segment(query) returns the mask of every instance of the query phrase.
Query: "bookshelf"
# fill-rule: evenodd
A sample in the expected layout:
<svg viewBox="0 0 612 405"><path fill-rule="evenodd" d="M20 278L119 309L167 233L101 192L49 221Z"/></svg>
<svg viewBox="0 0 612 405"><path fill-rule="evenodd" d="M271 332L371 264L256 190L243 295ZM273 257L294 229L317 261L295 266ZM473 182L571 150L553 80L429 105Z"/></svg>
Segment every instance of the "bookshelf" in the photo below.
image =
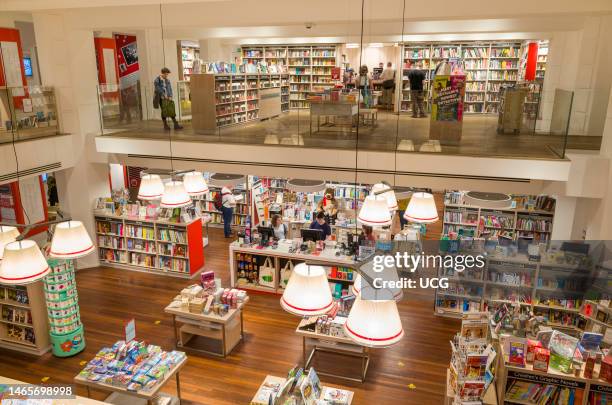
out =
<svg viewBox="0 0 612 405"><path fill-rule="evenodd" d="M300 45L242 46L242 58L245 63L252 64L262 62L268 65L276 65L287 71L289 76L281 94L288 97L282 97L283 103L282 110L310 108L307 99L309 93L318 88L326 88L334 85L331 73L332 68L337 66L337 52L335 44L321 45L306 45Z"/></svg>
<svg viewBox="0 0 612 405"><path fill-rule="evenodd" d="M210 130L254 121L269 117L267 105L274 102L275 94L270 98L270 94L266 93L266 106L265 111L262 101L262 92L278 88L278 102L282 110L283 91L287 97L288 90L288 75L282 74L247 73L249 74L204 74L192 75L190 86L192 101L193 120L194 130ZM285 98L285 111L288 107L288 97Z"/></svg>
<svg viewBox="0 0 612 405"><path fill-rule="evenodd" d="M503 238L511 240L537 241L542 242L550 240L554 221L554 200L545 196L534 196L512 195L516 208L502 209L492 209L464 204L464 192L460 191L445 192L444 207L444 217L442 234L447 236L451 233L455 233L470 237L496 239Z"/></svg>
<svg viewBox="0 0 612 405"><path fill-rule="evenodd" d="M0 348L23 352L40 356L51 349L51 345L49 337L49 326L47 316L47 309L42 280L25 286L16 286L0 285Z"/></svg>
<svg viewBox="0 0 612 405"><path fill-rule="evenodd" d="M202 197L194 197L193 200L196 205L196 209L200 215L208 214L211 217L210 226L223 226L222 212L215 210L214 203L216 195L221 192L221 188L210 185L209 186L210 191ZM242 195L242 200L237 202L234 211L232 226L235 227L244 227L246 223L246 219L249 214L247 192L247 190L235 189L233 193Z"/></svg>
<svg viewBox="0 0 612 405"><path fill-rule="evenodd" d="M443 266L438 269L438 276L449 278L449 288L445 290L439 288L436 292L435 311L437 315L460 318L467 313L490 310L494 310L504 304L518 303L526 312L531 311L536 315L542 315L550 326L571 331L580 331L580 309L584 302L581 297L585 281L592 271L589 266L571 265L555 263L530 261L523 254L512 257L491 255L486 258L483 269L474 268L461 272Z"/></svg>
<svg viewBox="0 0 612 405"><path fill-rule="evenodd" d="M456 59L462 61L466 78L466 87L464 103L464 113L497 113L499 101L499 91L502 85L516 83L519 76L519 67L521 42L512 42L487 41L486 42L452 43L424 43L418 44L404 43L402 53L402 99L400 105L400 112L410 112L410 88L407 74L412 66L418 66L426 71L426 79L424 83L425 99L426 106L429 107L431 100L431 89L430 82L437 64L444 59Z"/></svg>
<svg viewBox="0 0 612 405"><path fill-rule="evenodd" d="M187 43L184 41L179 41L178 43L180 55L179 62L180 62L179 69L179 80L189 81L191 74L193 74L194 61L200 58L200 50L199 45Z"/></svg>
<svg viewBox="0 0 612 405"><path fill-rule="evenodd" d="M138 219L104 214L95 214L96 230L99 257L102 262L118 265L127 269L156 273L186 278L190 278L199 272L204 264L201 218L197 218L189 223L175 223L159 220Z"/></svg>

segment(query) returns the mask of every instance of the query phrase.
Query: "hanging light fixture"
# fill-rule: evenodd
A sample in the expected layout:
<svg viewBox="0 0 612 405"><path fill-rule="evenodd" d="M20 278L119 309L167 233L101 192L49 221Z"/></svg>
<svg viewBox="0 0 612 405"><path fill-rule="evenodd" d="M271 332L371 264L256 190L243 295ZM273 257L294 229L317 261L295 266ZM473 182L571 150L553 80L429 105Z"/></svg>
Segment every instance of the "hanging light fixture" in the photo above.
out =
<svg viewBox="0 0 612 405"><path fill-rule="evenodd" d="M49 273L50 269L43 255L35 242L31 240L21 240L9 243L5 246L3 259L0 265L0 283L15 285L31 283L41 279Z"/></svg>
<svg viewBox="0 0 612 405"><path fill-rule="evenodd" d="M389 211L393 211L397 210L398 206L396 197L395 192L389 185L382 183L377 183L372 186L371 193L384 198L385 198Z"/></svg>
<svg viewBox="0 0 612 405"><path fill-rule="evenodd" d="M281 306L284 310L295 315L302 316L308 316L321 315L326 313L332 308L334 303L328 283L326 271L323 267L310 265L303 263L296 265L292 272L286 287L280 300Z"/></svg>
<svg viewBox="0 0 612 405"><path fill-rule="evenodd" d="M82 222L78 221L66 221L56 225L49 254L52 257L63 259L74 259L82 257L93 252L95 248Z"/></svg>
<svg viewBox="0 0 612 405"><path fill-rule="evenodd" d="M325 181L321 180L297 179L289 179L286 184L286 188L291 191L298 192L305 192L312 193L317 192L324 191L326 187Z"/></svg>
<svg viewBox="0 0 612 405"><path fill-rule="evenodd" d="M435 222L439 220L438 213L433 195L429 193L421 192L415 192L412 196L404 214L404 219L410 222L426 224Z"/></svg>
<svg viewBox="0 0 612 405"><path fill-rule="evenodd" d="M371 194L365 198L357 219L361 224L376 227L387 226L392 224L392 218L385 198L377 195Z"/></svg>
<svg viewBox="0 0 612 405"><path fill-rule="evenodd" d="M183 181L185 189L190 196L199 196L208 192L209 190L208 186L201 171L193 171L184 174Z"/></svg>
<svg viewBox="0 0 612 405"><path fill-rule="evenodd" d="M371 347L384 347L392 345L400 341L404 335L403 328L395 300L381 300L377 299L369 300L362 299L363 291L361 293L357 295L344 326L345 333L352 339L360 345ZM376 290L371 293L376 294Z"/></svg>
<svg viewBox="0 0 612 405"><path fill-rule="evenodd" d="M179 181L170 181L166 183L164 192L161 199L160 207L165 208L179 208L188 206L192 204L191 198L185 189L183 182Z"/></svg>
<svg viewBox="0 0 612 405"><path fill-rule="evenodd" d="M141 179L138 195L138 199L145 200L153 200L160 199L164 192L164 186L162 182L161 177L157 174L142 174Z"/></svg>
<svg viewBox="0 0 612 405"><path fill-rule="evenodd" d="M3 257L3 254L5 245L16 240L19 235L19 232L16 227L10 226L0 226L0 261Z"/></svg>

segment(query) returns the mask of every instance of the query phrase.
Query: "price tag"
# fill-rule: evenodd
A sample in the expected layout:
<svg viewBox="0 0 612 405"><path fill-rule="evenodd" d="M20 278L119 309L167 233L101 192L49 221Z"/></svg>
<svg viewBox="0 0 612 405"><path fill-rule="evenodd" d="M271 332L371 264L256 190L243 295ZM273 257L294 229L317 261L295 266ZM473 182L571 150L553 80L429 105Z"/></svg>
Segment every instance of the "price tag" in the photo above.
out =
<svg viewBox="0 0 612 405"><path fill-rule="evenodd" d="M130 342L135 339L136 335L135 326L135 319L133 318L125 324L125 343Z"/></svg>

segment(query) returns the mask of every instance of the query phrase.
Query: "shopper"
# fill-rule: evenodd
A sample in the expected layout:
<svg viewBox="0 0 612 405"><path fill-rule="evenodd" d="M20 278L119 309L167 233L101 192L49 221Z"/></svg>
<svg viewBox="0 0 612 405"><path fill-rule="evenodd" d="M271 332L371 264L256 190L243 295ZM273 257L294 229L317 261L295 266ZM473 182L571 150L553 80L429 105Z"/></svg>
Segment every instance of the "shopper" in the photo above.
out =
<svg viewBox="0 0 612 405"><path fill-rule="evenodd" d="M287 239L287 225L282 222L282 218L279 214L275 214L272 218L271 223L274 233L275 238L279 240L286 239Z"/></svg>
<svg viewBox="0 0 612 405"><path fill-rule="evenodd" d="M370 226L366 225L362 225L362 231L358 238L359 245L367 245L376 240L373 232L373 228Z"/></svg>
<svg viewBox="0 0 612 405"><path fill-rule="evenodd" d="M169 79L168 78L170 71L167 67L161 68L161 74L154 81L154 107L159 106L161 109L161 115L165 130L171 130L167 122L167 118L171 118L174 124L174 129L177 130L184 129L179 124L176 119L175 104L174 104L172 87Z"/></svg>
<svg viewBox="0 0 612 405"><path fill-rule="evenodd" d="M230 186L224 186L221 191L222 197L222 212L224 228L224 234L225 238L232 238L231 227L233 221L233 217L234 209L236 205L236 201Z"/></svg>
<svg viewBox="0 0 612 405"><path fill-rule="evenodd" d="M48 190L48 200L49 206L54 206L58 204L59 203L57 187L55 178L53 176L49 176L47 180Z"/></svg>
<svg viewBox="0 0 612 405"><path fill-rule="evenodd" d="M381 75L382 84L383 92L383 105L388 109L393 109L393 95L395 87L395 77L396 73L392 66L392 62L387 62L387 67L383 71Z"/></svg>
<svg viewBox="0 0 612 405"><path fill-rule="evenodd" d="M368 73L368 68L365 64L360 67L357 83L363 100L364 105L369 109L370 102L371 86L371 82Z"/></svg>
<svg viewBox="0 0 612 405"><path fill-rule="evenodd" d="M327 239L327 237L331 235L331 229L330 225L326 222L325 215L323 212L318 212L316 216L316 219L311 223L310 228L311 229L315 229L322 230L324 235L324 238Z"/></svg>
<svg viewBox="0 0 612 405"><path fill-rule="evenodd" d="M412 67L408 73L408 77L410 84L410 89L412 109L412 118L425 117L424 104L423 106L424 101L423 82L425 79L425 72L417 66Z"/></svg>

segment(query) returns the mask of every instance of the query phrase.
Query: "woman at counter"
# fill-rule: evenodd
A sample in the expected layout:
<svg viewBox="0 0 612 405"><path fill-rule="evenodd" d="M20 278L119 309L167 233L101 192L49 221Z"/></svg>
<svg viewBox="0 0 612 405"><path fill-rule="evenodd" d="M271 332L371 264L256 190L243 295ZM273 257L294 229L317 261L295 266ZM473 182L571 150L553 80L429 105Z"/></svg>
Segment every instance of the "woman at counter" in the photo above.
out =
<svg viewBox="0 0 612 405"><path fill-rule="evenodd" d="M286 223L285 225L282 221L281 215L276 214L272 216L271 223L272 227L274 231L274 237L279 240L286 239L287 239L287 228Z"/></svg>

